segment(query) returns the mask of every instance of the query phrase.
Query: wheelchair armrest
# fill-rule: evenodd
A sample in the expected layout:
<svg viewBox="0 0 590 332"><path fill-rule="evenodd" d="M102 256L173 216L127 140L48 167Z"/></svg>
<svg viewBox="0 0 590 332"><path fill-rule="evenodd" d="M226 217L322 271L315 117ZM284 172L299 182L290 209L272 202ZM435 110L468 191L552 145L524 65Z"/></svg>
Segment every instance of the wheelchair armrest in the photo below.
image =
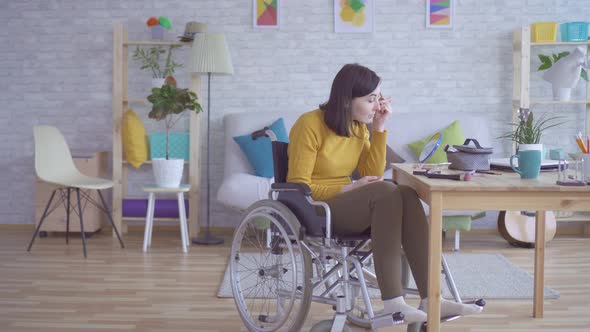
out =
<svg viewBox="0 0 590 332"><path fill-rule="evenodd" d="M312 192L310 188L307 184L303 183L274 183L270 186L273 190L282 191L297 191L304 195L305 196L311 196Z"/></svg>

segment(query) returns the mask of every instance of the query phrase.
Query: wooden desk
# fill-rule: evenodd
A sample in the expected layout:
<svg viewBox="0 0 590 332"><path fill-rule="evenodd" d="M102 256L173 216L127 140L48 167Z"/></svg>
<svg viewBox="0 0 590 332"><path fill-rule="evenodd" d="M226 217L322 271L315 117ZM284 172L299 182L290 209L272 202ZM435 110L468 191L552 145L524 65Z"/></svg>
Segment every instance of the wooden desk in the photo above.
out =
<svg viewBox="0 0 590 332"><path fill-rule="evenodd" d="M518 174L505 172L500 175L477 174L472 181L466 182L441 179L432 179L412 174L414 164L393 164L393 180L400 184L407 185L415 189L421 199L430 206L429 238L428 315L428 332L440 332L440 278L442 243L441 234L442 210L528 210L537 211L536 222L533 316L537 318L543 317L544 263L545 210L580 211L590 211L590 186L576 187L556 186L557 174L553 172L543 172L537 180L521 180Z"/></svg>

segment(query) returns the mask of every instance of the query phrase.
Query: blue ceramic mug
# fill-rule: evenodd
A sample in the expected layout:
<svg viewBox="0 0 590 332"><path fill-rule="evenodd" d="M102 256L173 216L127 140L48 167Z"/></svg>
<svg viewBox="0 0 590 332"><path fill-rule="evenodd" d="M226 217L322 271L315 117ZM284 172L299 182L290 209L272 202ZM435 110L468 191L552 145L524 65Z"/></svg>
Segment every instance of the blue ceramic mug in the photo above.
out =
<svg viewBox="0 0 590 332"><path fill-rule="evenodd" d="M510 164L512 168L515 172L519 173L522 179L536 179L539 175L541 164L541 150L526 150L524 151L519 151L517 155L512 155L510 159ZM518 159L518 168L514 166L514 158Z"/></svg>

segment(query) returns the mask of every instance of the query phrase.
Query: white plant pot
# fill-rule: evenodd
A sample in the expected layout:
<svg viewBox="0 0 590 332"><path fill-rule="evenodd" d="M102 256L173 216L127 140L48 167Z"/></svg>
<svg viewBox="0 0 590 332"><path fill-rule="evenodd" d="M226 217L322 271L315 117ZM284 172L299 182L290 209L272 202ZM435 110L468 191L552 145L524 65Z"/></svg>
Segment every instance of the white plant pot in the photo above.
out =
<svg viewBox="0 0 590 332"><path fill-rule="evenodd" d="M521 151L532 150L536 150L543 151L543 144L519 144L518 146L518 150Z"/></svg>
<svg viewBox="0 0 590 332"><path fill-rule="evenodd" d="M151 82L152 88L161 88L164 84L165 82L165 78L152 78Z"/></svg>
<svg viewBox="0 0 590 332"><path fill-rule="evenodd" d="M152 162L153 169L156 185L160 187L171 188L175 188L179 187L182 179L183 172L184 160L182 159L171 159L167 160L164 158L154 158Z"/></svg>
<svg viewBox="0 0 590 332"><path fill-rule="evenodd" d="M569 101L571 98L571 88L563 88L557 87L553 84L553 99L557 101Z"/></svg>
<svg viewBox="0 0 590 332"><path fill-rule="evenodd" d="M543 161L544 160L546 155L543 144L519 144L518 147L518 151L534 150L538 150L541 151L541 156Z"/></svg>

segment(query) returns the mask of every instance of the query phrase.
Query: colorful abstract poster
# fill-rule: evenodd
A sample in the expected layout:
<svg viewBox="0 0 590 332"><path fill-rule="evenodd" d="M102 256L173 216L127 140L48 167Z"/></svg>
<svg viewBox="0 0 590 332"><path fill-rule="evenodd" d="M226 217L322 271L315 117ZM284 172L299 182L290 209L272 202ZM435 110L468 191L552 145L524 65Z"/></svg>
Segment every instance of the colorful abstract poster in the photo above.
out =
<svg viewBox="0 0 590 332"><path fill-rule="evenodd" d="M426 3L427 7L426 24L427 28L452 28L453 19L454 13L454 4L455 0L427 0Z"/></svg>
<svg viewBox="0 0 590 332"><path fill-rule="evenodd" d="M280 25L280 0L253 0L253 22L254 27L259 28L265 28L278 29Z"/></svg>
<svg viewBox="0 0 590 332"><path fill-rule="evenodd" d="M335 32L349 32L368 33L373 32L374 22L374 0L334 0L334 16Z"/></svg>

